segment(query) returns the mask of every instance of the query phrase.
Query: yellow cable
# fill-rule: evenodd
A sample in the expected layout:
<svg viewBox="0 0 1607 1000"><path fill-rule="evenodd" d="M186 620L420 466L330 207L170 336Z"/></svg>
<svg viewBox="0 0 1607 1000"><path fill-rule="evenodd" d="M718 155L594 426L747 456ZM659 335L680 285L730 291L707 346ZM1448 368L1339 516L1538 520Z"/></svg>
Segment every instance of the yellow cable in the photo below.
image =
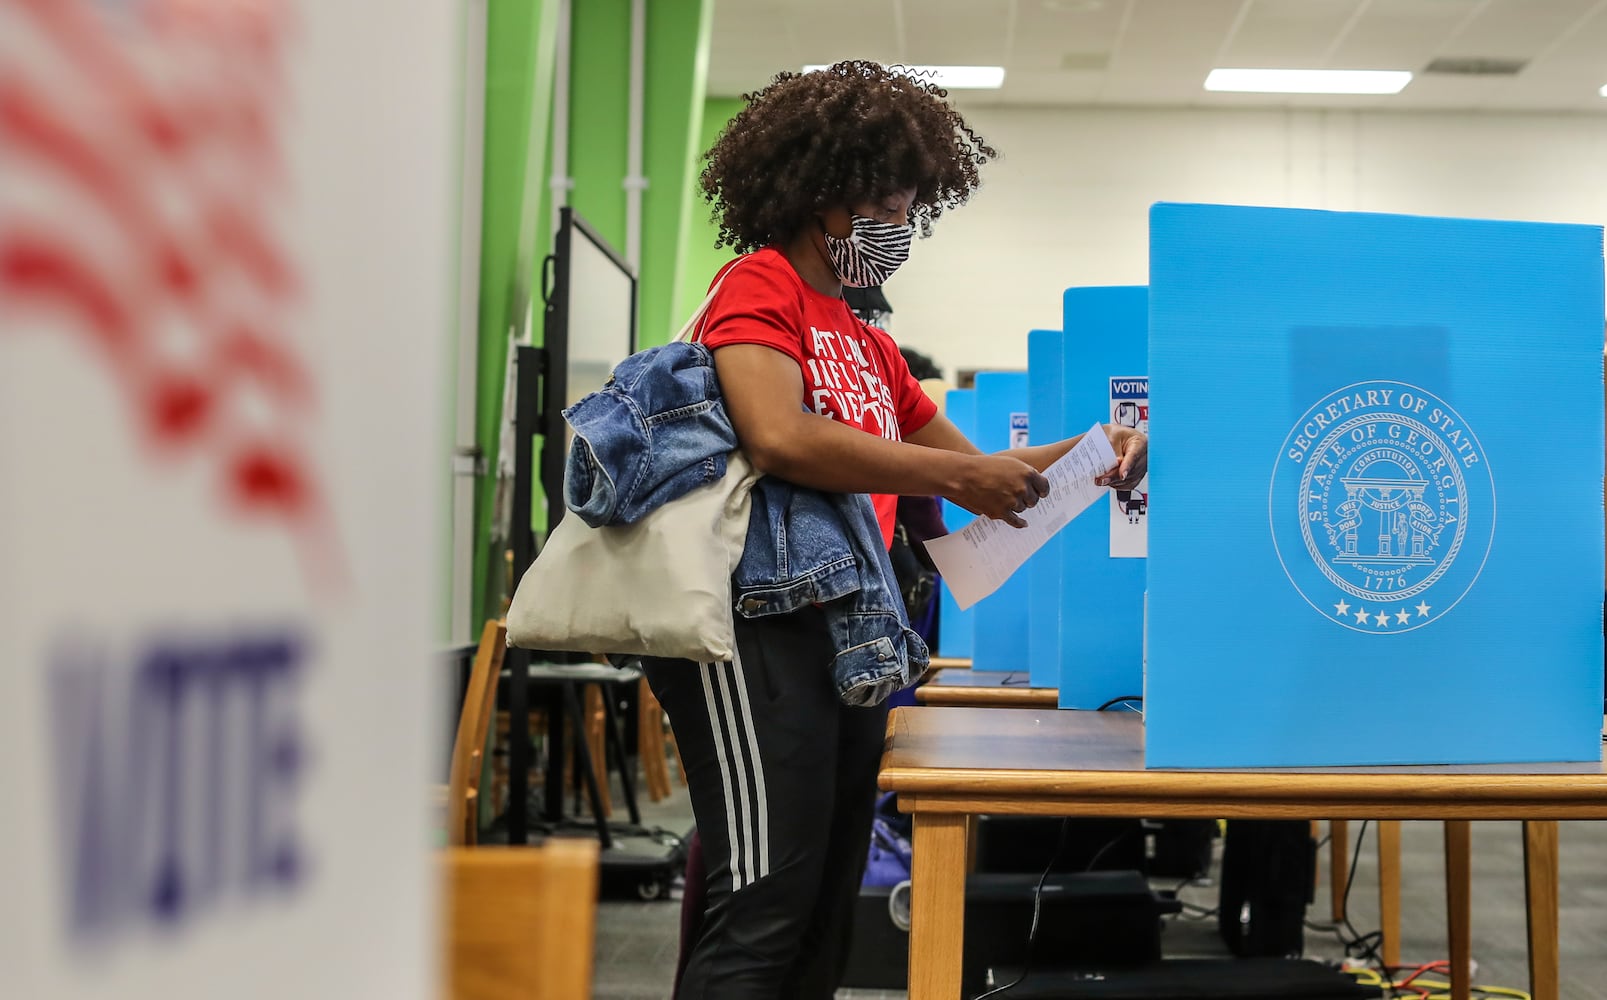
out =
<svg viewBox="0 0 1607 1000"><path fill-rule="evenodd" d="M1413 979L1409 986L1394 982L1392 978L1388 984L1378 971L1365 967L1348 967L1342 969L1363 984L1383 987L1387 985L1392 990L1409 989L1414 986L1440 991L1429 995L1425 1000L1453 1000L1450 993L1451 985L1448 981L1432 979L1422 976ZM1523 1000L1532 1000L1531 994L1523 991L1504 987L1473 985L1469 989L1476 993Z"/></svg>
<svg viewBox="0 0 1607 1000"><path fill-rule="evenodd" d="M1474 992L1512 998L1516 1000L1532 1000L1531 994L1522 991L1503 987L1474 985L1469 988ZM1410 985L1448 992L1451 987L1450 982L1419 977ZM1433 994L1428 1000L1450 1000L1450 994L1446 992Z"/></svg>

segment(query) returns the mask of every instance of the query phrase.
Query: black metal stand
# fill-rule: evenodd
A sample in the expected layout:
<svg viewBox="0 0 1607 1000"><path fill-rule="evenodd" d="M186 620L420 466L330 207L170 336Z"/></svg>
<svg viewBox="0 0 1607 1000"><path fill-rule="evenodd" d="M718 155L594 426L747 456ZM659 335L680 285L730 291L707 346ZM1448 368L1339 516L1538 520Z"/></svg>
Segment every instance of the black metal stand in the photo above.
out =
<svg viewBox="0 0 1607 1000"><path fill-rule="evenodd" d="M516 347L515 438L522 450L515 458L510 543L517 580L535 559L535 540L531 525L534 477L529 451L541 425L539 397L544 361L543 351L530 347ZM528 842L528 821L526 801L530 763L528 673L530 654L525 649L508 649L504 662L508 670L509 759L507 832L509 845L522 845Z"/></svg>
<svg viewBox="0 0 1607 1000"><path fill-rule="evenodd" d="M575 769L587 792L596 831L602 850L607 851L613 847L613 842L603 810L596 772L589 745L584 733L584 708L575 682L564 681L561 686L563 699L574 722L574 740L576 751ZM562 719L561 715L555 722L549 721L552 738L562 742ZM558 797L561 803L562 798L560 785Z"/></svg>
<svg viewBox="0 0 1607 1000"><path fill-rule="evenodd" d="M568 750L563 735L567 727L574 733L575 805L577 812L584 793L600 845L606 851L614 845L614 837L605 818L596 768L589 743L584 736L585 711L580 692L586 684L598 684L603 693L605 739L618 763L625 804L633 828L642 824L626 747L611 691L618 684L639 681L640 673L587 664L567 666L537 664L524 668L528 683L540 689L548 717L548 751L546 757L541 820L550 830L562 827L569 821L565 813L565 775Z"/></svg>

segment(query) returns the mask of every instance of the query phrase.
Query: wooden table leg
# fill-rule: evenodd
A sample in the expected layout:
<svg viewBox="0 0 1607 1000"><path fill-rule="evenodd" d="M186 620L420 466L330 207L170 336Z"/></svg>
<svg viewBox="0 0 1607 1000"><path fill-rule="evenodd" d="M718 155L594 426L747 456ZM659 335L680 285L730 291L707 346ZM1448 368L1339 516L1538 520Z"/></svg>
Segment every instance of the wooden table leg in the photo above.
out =
<svg viewBox="0 0 1607 1000"><path fill-rule="evenodd" d="M1330 842L1330 876L1331 920L1336 924L1345 918L1344 905L1344 895L1348 874L1349 857L1348 820L1329 820Z"/></svg>
<svg viewBox="0 0 1607 1000"><path fill-rule="evenodd" d="M911 881L911 923L908 997L912 1000L954 1000L960 996L961 987L967 831L968 823L966 815L915 812L913 819L913 857Z"/></svg>
<svg viewBox="0 0 1607 1000"><path fill-rule="evenodd" d="M1400 964L1400 938L1401 922L1400 899L1401 869L1401 821L1377 820L1378 836L1379 897L1382 939L1380 953L1386 966L1397 968Z"/></svg>
<svg viewBox="0 0 1607 1000"><path fill-rule="evenodd" d="M1470 822L1465 820L1446 820L1444 824L1447 906L1450 968L1451 1000L1469 1000L1470 996L1471 912L1470 883Z"/></svg>
<svg viewBox="0 0 1607 1000"><path fill-rule="evenodd" d="M1556 821L1526 821L1524 826L1525 872L1531 993L1534 1000L1559 1000L1558 911L1558 826Z"/></svg>

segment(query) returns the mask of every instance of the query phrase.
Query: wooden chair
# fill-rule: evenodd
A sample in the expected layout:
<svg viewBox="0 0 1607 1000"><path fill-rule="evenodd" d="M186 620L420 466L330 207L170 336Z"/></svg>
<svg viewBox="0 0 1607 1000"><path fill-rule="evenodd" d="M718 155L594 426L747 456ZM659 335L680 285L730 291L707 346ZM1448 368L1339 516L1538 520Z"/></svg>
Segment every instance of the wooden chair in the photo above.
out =
<svg viewBox="0 0 1607 1000"><path fill-rule="evenodd" d="M645 676L638 684L638 752L641 762L646 787L651 801L658 802L669 796L671 789L668 767L663 708L652 693Z"/></svg>
<svg viewBox="0 0 1607 1000"><path fill-rule="evenodd" d="M451 761L447 797L447 843L451 846L472 846L477 842L479 797L484 753L499 677L506 648L506 629L503 622L490 620L484 626L466 689Z"/></svg>
<svg viewBox="0 0 1607 1000"><path fill-rule="evenodd" d="M586 684L583 691L584 734L590 754L598 789L602 815L606 818L612 818L611 784L608 768L608 749L605 731L604 701L605 693L601 685ZM571 770L575 764L572 756L568 761Z"/></svg>
<svg viewBox="0 0 1607 1000"><path fill-rule="evenodd" d="M590 997L594 963L599 847L592 839L554 839L539 847L448 849L442 855L445 879L445 997L449 1000L583 1000Z"/></svg>

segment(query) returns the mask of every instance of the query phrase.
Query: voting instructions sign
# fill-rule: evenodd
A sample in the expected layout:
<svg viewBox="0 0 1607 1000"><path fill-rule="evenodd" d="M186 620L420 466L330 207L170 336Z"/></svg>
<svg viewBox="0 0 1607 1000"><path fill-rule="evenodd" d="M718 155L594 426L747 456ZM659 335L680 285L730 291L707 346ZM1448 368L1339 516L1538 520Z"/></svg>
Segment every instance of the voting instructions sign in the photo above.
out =
<svg viewBox="0 0 1607 1000"><path fill-rule="evenodd" d="M1011 412L1009 416L1009 449L1026 448L1029 444L1030 435L1029 414L1025 412Z"/></svg>
<svg viewBox="0 0 1607 1000"><path fill-rule="evenodd" d="M1149 528L1145 763L1153 767L1499 763L1598 760L1602 702L1603 258L1600 227L1164 203L1153 208L1149 370L1153 391L1166 401L1152 434L1150 476L1169 500ZM1397 719L1370 706L1407 701L1433 705L1402 738Z"/></svg>
<svg viewBox="0 0 1607 1000"><path fill-rule="evenodd" d="M0 801L0 994L56 1000L188 1000L359 997L417 1000L437 996L428 789L445 729L434 692L431 622L445 619L436 540L444 536L444 423L453 264L459 19L450 4L366 5L289 0L0 0L0 547Z"/></svg>
<svg viewBox="0 0 1607 1000"><path fill-rule="evenodd" d="M1147 554L1147 518L1149 498L1149 483L1147 475L1134 489L1111 490L1109 555L1113 558L1144 558ZM1109 423L1136 429L1147 436L1149 432L1149 393L1147 375L1113 377L1109 378L1110 394Z"/></svg>

